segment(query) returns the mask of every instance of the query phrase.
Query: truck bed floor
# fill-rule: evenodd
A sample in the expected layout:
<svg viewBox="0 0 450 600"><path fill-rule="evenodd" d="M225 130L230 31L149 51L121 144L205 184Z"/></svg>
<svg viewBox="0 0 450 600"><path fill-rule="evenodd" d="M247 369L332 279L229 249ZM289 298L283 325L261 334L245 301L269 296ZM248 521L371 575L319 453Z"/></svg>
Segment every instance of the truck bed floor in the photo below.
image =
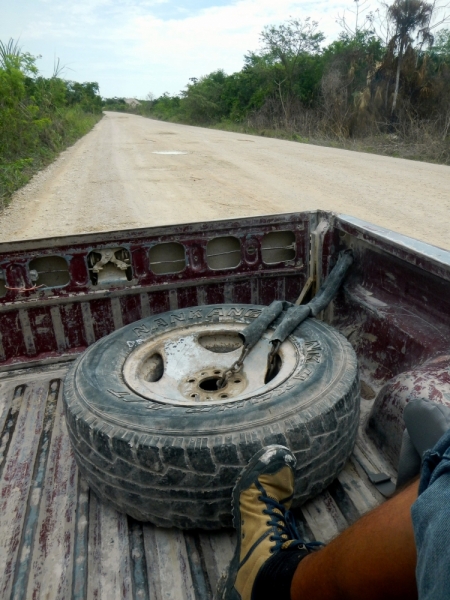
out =
<svg viewBox="0 0 450 600"><path fill-rule="evenodd" d="M0 574L0 598L90 599L208 600L212 597L218 578L229 562L234 548L235 536L232 530L209 533L198 531L185 532L161 529L135 521L99 501L80 477L70 448L62 407L62 384L68 366L62 364L0 374L0 562L4 567ZM382 502L383 498L369 482L362 465L373 471L383 471L395 476L391 468L376 451L361 429L353 455L342 472L327 490L295 512L300 529L308 539L318 539L327 542L361 515ZM363 399L361 422L365 420L368 407Z"/></svg>

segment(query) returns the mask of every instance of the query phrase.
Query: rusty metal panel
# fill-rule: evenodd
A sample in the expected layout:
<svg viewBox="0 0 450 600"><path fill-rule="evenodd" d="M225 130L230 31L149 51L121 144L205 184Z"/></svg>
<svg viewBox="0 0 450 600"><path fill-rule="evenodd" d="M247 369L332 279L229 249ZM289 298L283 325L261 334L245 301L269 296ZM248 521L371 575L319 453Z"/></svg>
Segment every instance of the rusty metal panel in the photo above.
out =
<svg viewBox="0 0 450 600"><path fill-rule="evenodd" d="M45 414L45 410L49 393L48 381L32 382L28 385L22 383L17 386L13 393L13 404L12 409L15 413L17 419L12 424L9 431L4 430L2 438L8 441L7 454L4 458L1 469L0 498L0 562L4 566L0 576L0 597L9 598L12 594L15 575L17 571L18 560L21 555L21 544L33 480L34 467L38 450L43 448L39 445Z"/></svg>
<svg viewBox="0 0 450 600"><path fill-rule="evenodd" d="M433 262L428 262L426 270L423 263L426 257L411 254L412 242L405 241L405 247L400 246L400 237L397 233L395 243L385 236L382 241L376 239L373 229L359 233L352 224L352 236L348 237L349 224L339 222L335 234L335 244L345 242L354 249L355 262L343 289L336 299L328 320L348 337L357 353L363 376L376 392L389 379L404 371L411 369L436 356L447 353L450 349L450 253L427 246L428 256L433 256ZM420 244L421 251L424 251L424 244Z"/></svg>
<svg viewBox="0 0 450 600"><path fill-rule="evenodd" d="M363 241L408 263L428 272L450 281L450 252L446 250L433 245L433 239L428 240L428 243L423 242L348 215L338 215L336 219L336 226L343 232L347 233L356 239Z"/></svg>
<svg viewBox="0 0 450 600"><path fill-rule="evenodd" d="M234 552L235 534L231 529L213 532L167 530L140 523L112 509L97 499L79 476L70 447L61 404L61 386L67 366L55 365L0 374L0 447L5 454L0 459L0 482L2 503L0 517L0 555L4 569L0 576L1 596L16 598L46 598L50 600L118 598L158 600L210 600L218 580ZM295 512L298 525L305 538L327 541L365 512L379 504L383 499L368 480L363 468L395 474L361 429L354 455L338 477L327 490Z"/></svg>
<svg viewBox="0 0 450 600"><path fill-rule="evenodd" d="M48 422L44 425L42 442L48 450L39 457L39 463L35 469L36 475L31 490L31 496L25 537L22 541L21 556L16 572L15 597L30 598L41 597L58 600L69 598L72 590L76 503L77 499L77 474L76 467L69 444L61 400L62 390L59 381L54 380L50 387L54 397L47 401L46 411L49 416Z"/></svg>
<svg viewBox="0 0 450 600"><path fill-rule="evenodd" d="M126 325L130 323L134 322L144 317L141 300L141 294L137 294L132 296L125 296L121 298L116 299L119 304L118 311L121 317L122 321L122 325Z"/></svg>
<svg viewBox="0 0 450 600"><path fill-rule="evenodd" d="M147 561L148 577L150 592L150 597L156 600L196 600L191 570L190 568L185 536L182 531L144 526L144 538Z"/></svg>
<svg viewBox="0 0 450 600"><path fill-rule="evenodd" d="M1 314L0 321L0 330L2 351L1 353L3 358L0 358L3 362L13 362L21 357L25 357L26 353L26 348L24 336L22 331L21 324L19 317L19 311L17 311Z"/></svg>
<svg viewBox="0 0 450 600"><path fill-rule="evenodd" d="M215 590L220 577L224 573L230 562L234 552L235 544L235 531L225 530L212 535L203 533L198 533L198 540L200 547L200 552L204 562L204 567L206 579L209 583L211 590Z"/></svg>
<svg viewBox="0 0 450 600"><path fill-rule="evenodd" d="M89 524L89 555L88 560L87 599L106 600L123 599L127 600L133 597L130 564L130 551L128 537L127 515L117 513L115 510L99 501L93 494L90 499Z"/></svg>
<svg viewBox="0 0 450 600"><path fill-rule="evenodd" d="M256 303L269 302L276 298L295 300L307 277L310 223L316 213L293 214L144 229L60 238L0 244L0 266L6 274L6 295L0 298L0 364L5 369L14 364L56 360L78 353L90 344L124 325L148 315L199 304L243 301ZM101 251L112 247L127 249L130 257L131 281L119 272L117 279L91 280L90 256L92 251ZM46 257L52 260L56 257L66 260L69 280L66 285L51 287L39 283L39 276L30 269L30 263L37 257L43 265ZM239 243L240 261L231 267L221 268L209 263L207 249L209 241L231 236ZM156 245L182 246L185 264L171 272L161 272L150 262L149 253ZM274 263L264 262L263 247L266 235L287 231L295 243L291 254Z"/></svg>
<svg viewBox="0 0 450 600"><path fill-rule="evenodd" d="M100 299L91 300L89 304L95 341L113 332L115 328L113 312L110 298L98 298Z"/></svg>

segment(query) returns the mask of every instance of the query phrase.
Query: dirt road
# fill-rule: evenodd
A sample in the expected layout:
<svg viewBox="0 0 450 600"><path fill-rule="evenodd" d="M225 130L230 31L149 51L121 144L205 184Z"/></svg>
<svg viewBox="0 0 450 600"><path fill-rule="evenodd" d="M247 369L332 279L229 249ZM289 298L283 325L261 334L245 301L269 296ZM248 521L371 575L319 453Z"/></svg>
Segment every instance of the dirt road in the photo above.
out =
<svg viewBox="0 0 450 600"><path fill-rule="evenodd" d="M159 122L135 116L108 112L94 130L61 155L58 160L17 193L11 205L0 217L0 241L145 226L321 208L349 214L450 250L450 167L218 131Z"/></svg>

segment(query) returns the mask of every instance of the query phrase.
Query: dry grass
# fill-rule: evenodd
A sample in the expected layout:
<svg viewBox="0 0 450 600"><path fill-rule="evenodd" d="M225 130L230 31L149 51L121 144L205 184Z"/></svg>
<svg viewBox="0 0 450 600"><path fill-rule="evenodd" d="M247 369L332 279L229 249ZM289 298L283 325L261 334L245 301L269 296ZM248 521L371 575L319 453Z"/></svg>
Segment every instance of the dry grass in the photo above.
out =
<svg viewBox="0 0 450 600"><path fill-rule="evenodd" d="M402 131L390 133L383 133L380 127L375 128L375 132L357 137L348 137L332 135L323 132L326 128L317 123L313 128L313 122L309 120L307 129L293 126L286 128L279 122L264 124L260 118L255 121L249 118L246 123L235 123L228 121L213 125L212 128L286 140L369 153L434 163L450 165L450 138L443 139L438 130L436 123L412 123Z"/></svg>

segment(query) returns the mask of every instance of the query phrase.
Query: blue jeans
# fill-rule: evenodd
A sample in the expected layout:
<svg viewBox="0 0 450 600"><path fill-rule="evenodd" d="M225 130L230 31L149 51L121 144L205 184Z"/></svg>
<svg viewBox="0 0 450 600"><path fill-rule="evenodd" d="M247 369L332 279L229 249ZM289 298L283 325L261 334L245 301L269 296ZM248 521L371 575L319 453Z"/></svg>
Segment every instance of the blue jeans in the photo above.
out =
<svg viewBox="0 0 450 600"><path fill-rule="evenodd" d="M419 497L413 505L411 510L417 553L416 576L420 600L448 600L450 596L450 429L440 439L435 446L424 454L421 478L419 488Z"/></svg>

